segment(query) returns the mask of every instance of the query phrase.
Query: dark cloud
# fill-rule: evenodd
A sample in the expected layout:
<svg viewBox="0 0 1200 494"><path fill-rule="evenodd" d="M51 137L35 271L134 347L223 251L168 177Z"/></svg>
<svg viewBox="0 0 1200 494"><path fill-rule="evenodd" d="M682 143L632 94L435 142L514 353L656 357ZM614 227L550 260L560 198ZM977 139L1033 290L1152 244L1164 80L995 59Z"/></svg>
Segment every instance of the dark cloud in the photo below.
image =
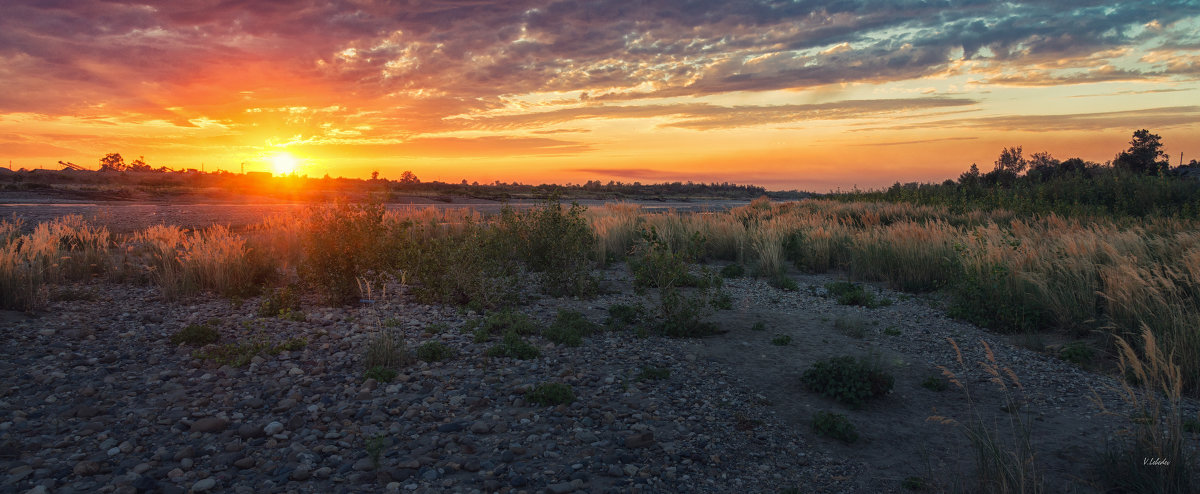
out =
<svg viewBox="0 0 1200 494"><path fill-rule="evenodd" d="M878 2L664 0L637 2L614 0L587 2L539 0L452 1L288 0L245 2L212 0L146 3L117 0L77 0L69 2L15 0L7 2L0 23L0 76L9 90L0 95L0 111L27 111L54 114L83 114L104 109L184 122L197 113L213 113L247 98L270 104L292 103L319 90L348 102L348 108L421 106L423 101L437 100L405 125L423 130L437 127L443 117L497 108L505 95L544 91L586 91L609 98L633 94L669 96L800 88L836 83L902 80L946 71L955 57L987 63L999 69L1070 58L1083 58L1153 39L1162 46L1186 48L1196 43L1183 21L1200 16L1200 5L1188 0L1113 2L897 0ZM191 83L197 76L217 72L245 73L248 66L266 63L272 73L225 81L222 94L205 94L203 109L169 110L195 91ZM1146 70L1134 68L1090 78L1038 78L1060 84L1108 80L1195 75L1195 63L1175 63ZM993 80L1021 84L1019 75L1002 73Z"/></svg>
<svg viewBox="0 0 1200 494"><path fill-rule="evenodd" d="M937 142L973 140L979 139L977 137L950 137L948 138L926 139L918 140L900 141L882 142L878 142L855 144L852 146L895 146L904 145L925 144Z"/></svg>
<svg viewBox="0 0 1200 494"><path fill-rule="evenodd" d="M591 147L583 143L546 138L529 138L498 136L486 136L474 138L446 137L434 137L416 138L401 142L375 143L316 143L296 145L292 148L303 151L304 155L319 158L325 157L334 158L351 155L362 158L429 157L472 157L569 155L589 151Z"/></svg>

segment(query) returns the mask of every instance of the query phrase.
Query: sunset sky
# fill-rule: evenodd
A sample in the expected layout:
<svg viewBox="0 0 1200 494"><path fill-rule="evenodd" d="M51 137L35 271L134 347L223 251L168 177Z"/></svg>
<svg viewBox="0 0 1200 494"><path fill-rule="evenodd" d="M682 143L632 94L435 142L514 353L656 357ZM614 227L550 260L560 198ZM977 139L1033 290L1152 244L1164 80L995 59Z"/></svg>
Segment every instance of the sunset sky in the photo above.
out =
<svg viewBox="0 0 1200 494"><path fill-rule="evenodd" d="M470 0L238 1L5 0L0 17L0 166L53 168L60 159L95 168L102 155L114 151L157 167L271 171L361 178L374 170L391 179L410 169L423 180L492 182L723 181L819 191L955 178L973 162L986 172L1005 145L1104 162L1126 147L1133 131L1144 127L1162 136L1172 163L1200 158L1200 1L1075 1L578 1Z"/></svg>

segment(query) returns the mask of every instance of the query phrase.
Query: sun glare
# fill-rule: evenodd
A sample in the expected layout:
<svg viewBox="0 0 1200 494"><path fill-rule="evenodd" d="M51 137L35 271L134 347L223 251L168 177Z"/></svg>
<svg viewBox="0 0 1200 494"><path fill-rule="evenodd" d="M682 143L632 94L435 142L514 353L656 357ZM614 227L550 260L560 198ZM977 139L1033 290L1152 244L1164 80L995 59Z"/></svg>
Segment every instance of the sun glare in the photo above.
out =
<svg viewBox="0 0 1200 494"><path fill-rule="evenodd" d="M273 155L271 159L273 167L273 173L276 175L288 175L297 171L298 161L294 156L286 152L281 152Z"/></svg>

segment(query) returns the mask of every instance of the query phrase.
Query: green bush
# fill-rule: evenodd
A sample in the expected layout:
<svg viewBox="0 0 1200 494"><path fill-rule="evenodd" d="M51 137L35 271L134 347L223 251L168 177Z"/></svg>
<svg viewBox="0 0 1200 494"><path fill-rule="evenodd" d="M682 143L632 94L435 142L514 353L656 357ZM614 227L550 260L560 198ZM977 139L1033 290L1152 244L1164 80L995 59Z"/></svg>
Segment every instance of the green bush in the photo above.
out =
<svg viewBox="0 0 1200 494"><path fill-rule="evenodd" d="M761 321L757 321L752 325L751 330L758 331L765 331L767 328L765 322Z"/></svg>
<svg viewBox="0 0 1200 494"><path fill-rule="evenodd" d="M338 203L334 206L314 209L309 214L309 226L303 240L303 258L297 270L302 280L325 296L326 300L333 304L344 304L356 301L360 298L359 279L372 273L383 273L391 267L386 256L388 233L384 220L385 206L379 202L363 203Z"/></svg>
<svg viewBox="0 0 1200 494"><path fill-rule="evenodd" d="M453 349L438 341L428 341L417 347L416 354L418 359L428 362L432 362L444 360L453 357L454 353Z"/></svg>
<svg viewBox="0 0 1200 494"><path fill-rule="evenodd" d="M515 332L510 332L505 334L501 342L488 349L485 354L489 357L504 357L513 358L521 360L530 360L540 357L540 351L535 347L523 339Z"/></svg>
<svg viewBox="0 0 1200 494"><path fill-rule="evenodd" d="M853 338L860 339L864 338L866 334L867 324L865 320L857 317L847 317L839 316L834 321L834 328L842 334Z"/></svg>
<svg viewBox="0 0 1200 494"><path fill-rule="evenodd" d="M187 344L193 346L202 346L215 343L219 340L219 333L210 322L200 324L191 324L170 336L170 341L172 345Z"/></svg>
<svg viewBox="0 0 1200 494"><path fill-rule="evenodd" d="M613 329L620 329L626 327L632 326L640 322L645 313L645 308L639 304L629 305L616 303L608 307L608 316L605 325Z"/></svg>
<svg viewBox="0 0 1200 494"><path fill-rule="evenodd" d="M716 325L703 320L710 314L714 288L720 287L720 278L714 275L705 267L700 267L698 276L692 275L691 271L704 243L703 237L696 233L681 247L675 248L658 236L655 228L642 232L642 239L635 248L635 256L629 260L634 276L634 288L640 295L650 288L657 288L659 305L658 321L655 328L659 333L673 337L698 337L716 333ZM692 292L685 292L685 286L696 286Z"/></svg>
<svg viewBox="0 0 1200 494"><path fill-rule="evenodd" d="M858 359L848 356L841 356L818 361L802 374L802 382L809 390L837 400L858 409L869 399L886 395L894 387L894 377L879 368L865 359Z"/></svg>
<svg viewBox="0 0 1200 494"><path fill-rule="evenodd" d="M774 287L787 291L799 291L799 286L796 281L792 278L783 274L778 274L768 279L768 284Z"/></svg>
<svg viewBox="0 0 1200 494"><path fill-rule="evenodd" d="M571 386L563 383L548 382L539 384L525 395L525 398L528 402L543 406L552 406L571 403L575 401L576 397Z"/></svg>
<svg viewBox="0 0 1200 494"><path fill-rule="evenodd" d="M541 326L524 313L510 310L499 311L492 313L481 322L479 327L491 335L499 335L511 332L524 336L537 334L542 332Z"/></svg>
<svg viewBox="0 0 1200 494"><path fill-rule="evenodd" d="M946 380L938 376L929 376L919 384L923 387L930 390L939 392L948 389L948 384Z"/></svg>
<svg viewBox="0 0 1200 494"><path fill-rule="evenodd" d="M521 247L518 251L531 271L541 273L542 289L549 294L559 295L590 296L597 292L598 284L592 273L595 252L596 238L587 219L583 217L585 207L573 203L568 210L553 199L522 214L517 214L507 210L508 217L501 220L510 222L519 237Z"/></svg>
<svg viewBox="0 0 1200 494"><path fill-rule="evenodd" d="M582 338L593 334L598 327L586 319L581 313L567 310L559 310L555 321L542 332L542 336L555 343L571 346L579 346L582 342Z"/></svg>
<svg viewBox="0 0 1200 494"><path fill-rule="evenodd" d="M1062 360L1074 363L1084 367L1090 365L1094 357L1094 350L1084 341L1069 343L1063 346L1059 352L1059 356Z"/></svg>
<svg viewBox="0 0 1200 494"><path fill-rule="evenodd" d="M282 289L274 291L263 300L258 309L257 314L260 317L284 317L282 318L297 317L292 314L300 313L301 306L298 287L290 285Z"/></svg>
<svg viewBox="0 0 1200 494"><path fill-rule="evenodd" d="M771 343L777 346L785 346L789 345L792 341L792 337L790 335L780 334L772 338Z"/></svg>
<svg viewBox="0 0 1200 494"><path fill-rule="evenodd" d="M643 365L640 369L637 378L639 381L652 380L661 380L669 378L670 374L670 368L650 365Z"/></svg>
<svg viewBox="0 0 1200 494"><path fill-rule="evenodd" d="M840 281L827 283L825 287L831 297L835 298L840 305L854 305L869 308L876 308L891 305L892 301L889 299L878 300L874 295L867 291L862 285L851 282Z"/></svg>
<svg viewBox="0 0 1200 494"><path fill-rule="evenodd" d="M728 279L741 277L745 275L745 268L740 264L735 263L724 266L720 271L720 275L724 278Z"/></svg>
<svg viewBox="0 0 1200 494"><path fill-rule="evenodd" d="M1043 302L1036 300L1034 294L1039 292L1026 281L1018 279L1005 265L997 263L992 265L989 269L978 272L968 272L951 288L951 301L947 311L950 316L968 321L980 326L1007 332L1022 332L1037 331L1048 326L1049 316Z"/></svg>
<svg viewBox="0 0 1200 494"><path fill-rule="evenodd" d="M920 477L915 476L907 477L901 481L901 487L907 490L924 490L926 483L924 479Z"/></svg>
<svg viewBox="0 0 1200 494"><path fill-rule="evenodd" d="M859 437L855 427L844 415L836 413L819 411L814 414L811 425L813 430L820 435L837 439L846 443L854 443Z"/></svg>
<svg viewBox="0 0 1200 494"><path fill-rule="evenodd" d="M397 377L397 371L381 366L375 366L368 369L364 372L364 379L373 379L378 382L385 383L389 383Z"/></svg>

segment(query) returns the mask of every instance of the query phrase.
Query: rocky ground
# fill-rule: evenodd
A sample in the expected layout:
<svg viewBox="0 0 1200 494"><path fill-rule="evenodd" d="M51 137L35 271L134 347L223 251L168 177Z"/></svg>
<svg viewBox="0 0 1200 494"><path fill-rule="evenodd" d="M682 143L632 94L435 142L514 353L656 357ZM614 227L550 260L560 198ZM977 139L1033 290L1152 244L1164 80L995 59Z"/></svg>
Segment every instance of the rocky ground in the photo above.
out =
<svg viewBox="0 0 1200 494"><path fill-rule="evenodd" d="M572 348L532 337L542 357L527 361L483 356L490 343L477 343L462 328L475 316L452 308L416 304L400 291L363 306L336 308L305 304L306 321L256 317L257 299L234 305L220 298L164 303L153 288L103 283L76 287L39 314L2 313L0 362L0 492L783 492L903 492L903 479L920 476L928 490L969 489L972 453L959 425L927 420L934 414L967 424L973 416L1004 428L1006 402L976 362L987 361L983 343L1022 380L1017 399L1032 422L1044 472L1053 491L1086 490L1090 461L1119 421L1101 412L1091 401L1093 394L1116 406L1116 382L943 316L936 302L871 288L896 304L876 309L840 306L821 294L828 277L795 275L802 290L787 293L750 278L728 281L735 307L713 316L725 333L701 340L668 339L621 330L601 333ZM803 390L798 375L818 358L874 353L897 378L894 393L858 411ZM362 377L366 346L386 322L398 325L411 347L435 339L456 350L452 359L408 366L389 384ZM181 327L215 319L223 342L306 340L305 348L257 355L246 367L220 366L168 341ZM590 300L542 299L520 309L545 323L561 308L577 309L599 324L611 304L640 301L630 290ZM815 410L831 410L848 415L864 438L848 445L814 434L808 425ZM569 405L537 406L524 399L532 386L549 380L572 385L577 399ZM932 391L919 385L941 365L955 371L969 390ZM670 369L665 379L647 379L639 374L646 365ZM627 286L623 266L604 273L615 286ZM966 365L960 367L947 337L957 340ZM778 334L792 337L787 346L770 343Z"/></svg>

